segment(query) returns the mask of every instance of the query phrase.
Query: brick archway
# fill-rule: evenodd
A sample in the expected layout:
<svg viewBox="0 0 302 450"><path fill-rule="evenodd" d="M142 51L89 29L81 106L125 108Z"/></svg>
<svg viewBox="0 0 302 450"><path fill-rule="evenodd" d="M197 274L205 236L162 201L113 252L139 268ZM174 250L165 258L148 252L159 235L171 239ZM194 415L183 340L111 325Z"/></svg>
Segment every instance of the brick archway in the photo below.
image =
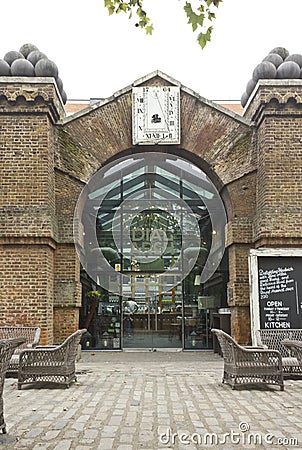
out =
<svg viewBox="0 0 302 450"><path fill-rule="evenodd" d="M61 120L64 110L53 83L48 80L37 80L28 87L27 81L11 78L9 84L5 79L1 84L1 126L5 137L4 158L5 182L1 191L3 227L1 237L0 260L3 283L1 293L5 307L4 323L18 322L23 325L42 326L42 343L59 342L78 326L78 315L81 302L80 267L73 243L73 217L75 205L82 189L96 170L116 155L134 151L131 143L132 88L126 88L113 96L79 113ZM181 115L181 145L161 146L161 151L180 154L195 163L207 173L220 192L228 213L227 240L230 263L230 279L229 283L234 335L243 341L248 341L248 307L249 303L248 284L247 253L253 242L251 217L255 216L256 204L256 175L257 163L253 138L254 130L249 121L208 101L182 85L180 89ZM135 83L143 85L161 84L172 85L176 82L158 71ZM152 151L152 146L138 146L137 151Z"/></svg>

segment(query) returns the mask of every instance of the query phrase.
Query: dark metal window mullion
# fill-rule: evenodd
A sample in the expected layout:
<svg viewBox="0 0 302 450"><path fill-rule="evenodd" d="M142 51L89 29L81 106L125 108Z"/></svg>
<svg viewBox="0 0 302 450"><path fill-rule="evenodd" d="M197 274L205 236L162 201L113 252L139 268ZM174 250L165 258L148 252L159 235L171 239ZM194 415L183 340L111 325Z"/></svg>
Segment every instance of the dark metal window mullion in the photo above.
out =
<svg viewBox="0 0 302 450"><path fill-rule="evenodd" d="M123 177L121 177L120 182L120 201L121 209L120 232L120 241L121 251L120 260L121 268L119 277L120 281L119 285L120 313L120 343L121 349L123 349L124 343L124 323L123 300L123 269L124 263L123 256L124 252L123 247L122 231L123 227L123 204L122 206L123 200Z"/></svg>
<svg viewBox="0 0 302 450"><path fill-rule="evenodd" d="M181 332L182 340L182 347L184 350L185 346L185 315L184 317L185 311L185 292L184 281L186 280L182 280L182 334ZM179 182L179 191L180 199L183 199L183 186L182 177L180 177ZM181 238L182 240L183 222L183 211L181 207L180 227L181 229ZM180 254L181 260L181 269L183 272L183 246L181 241L181 256Z"/></svg>
<svg viewBox="0 0 302 450"><path fill-rule="evenodd" d="M120 184L120 198L121 212L120 231L120 242L121 254L120 258L121 268L121 273L123 273L124 267L124 251L123 232L123 222L124 218L123 209L123 201L124 197L123 188L123 177L121 177Z"/></svg>

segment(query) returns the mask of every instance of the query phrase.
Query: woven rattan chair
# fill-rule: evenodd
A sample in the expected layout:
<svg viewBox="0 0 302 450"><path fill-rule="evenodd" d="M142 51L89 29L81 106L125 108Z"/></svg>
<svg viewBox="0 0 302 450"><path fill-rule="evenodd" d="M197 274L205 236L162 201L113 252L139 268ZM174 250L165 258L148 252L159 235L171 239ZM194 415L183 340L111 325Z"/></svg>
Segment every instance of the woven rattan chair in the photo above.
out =
<svg viewBox="0 0 302 450"><path fill-rule="evenodd" d="M281 353L282 359L283 373L285 378L296 377L302 377L302 367L299 363L294 353L290 353L288 348L282 343L286 340L295 341L302 341L302 329L261 329L256 332L257 345L262 346L269 349L277 350Z"/></svg>
<svg viewBox="0 0 302 450"><path fill-rule="evenodd" d="M6 425L4 420L3 403L3 393L4 383L6 372L8 368L11 357L16 348L24 343L25 339L19 338L14 338L12 339L0 340L0 429L4 433L6 433Z"/></svg>
<svg viewBox="0 0 302 450"><path fill-rule="evenodd" d="M212 329L212 333L215 334L220 345L224 362L223 377L222 382L231 385L232 389L239 385L248 384L271 384L280 386L280 390L284 390L283 374L282 365L282 360L280 352L273 350L254 348L246 348L240 345L229 335L222 330Z"/></svg>
<svg viewBox="0 0 302 450"><path fill-rule="evenodd" d="M19 355L22 349L28 348L32 348L36 347L39 343L40 336L41 330L39 327L0 327L0 339L20 338L21 337L25 339L23 344L16 348L12 356L6 373L6 377L18 377Z"/></svg>
<svg viewBox="0 0 302 450"><path fill-rule="evenodd" d="M61 384L69 387L72 382L76 381L75 369L75 365L78 348L82 336L87 330L81 329L69 336L61 345L50 347L39 347L32 349L22 350L19 358L18 387L20 390L23 384L39 384L52 383Z"/></svg>
<svg viewBox="0 0 302 450"><path fill-rule="evenodd" d="M295 360L297 360L301 370L302 372L302 341L287 339L282 341L283 346L287 348L292 358L293 357L297 359Z"/></svg>

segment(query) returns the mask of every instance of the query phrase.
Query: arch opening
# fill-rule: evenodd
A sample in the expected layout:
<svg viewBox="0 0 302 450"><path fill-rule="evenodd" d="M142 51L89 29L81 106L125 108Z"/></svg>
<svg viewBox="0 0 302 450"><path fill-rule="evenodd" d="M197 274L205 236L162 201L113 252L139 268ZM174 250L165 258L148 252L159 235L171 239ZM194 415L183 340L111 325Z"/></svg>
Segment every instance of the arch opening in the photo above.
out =
<svg viewBox="0 0 302 450"><path fill-rule="evenodd" d="M82 191L76 208L74 224L75 243L82 265L83 305L81 309L81 325L89 329L83 347L98 349L157 348L209 349L213 346L211 330L215 316L220 308L227 308L226 289L228 278L228 267L224 238L226 215L219 193L210 179L198 166L180 156L166 153L144 152L124 156L109 163L96 173Z"/></svg>

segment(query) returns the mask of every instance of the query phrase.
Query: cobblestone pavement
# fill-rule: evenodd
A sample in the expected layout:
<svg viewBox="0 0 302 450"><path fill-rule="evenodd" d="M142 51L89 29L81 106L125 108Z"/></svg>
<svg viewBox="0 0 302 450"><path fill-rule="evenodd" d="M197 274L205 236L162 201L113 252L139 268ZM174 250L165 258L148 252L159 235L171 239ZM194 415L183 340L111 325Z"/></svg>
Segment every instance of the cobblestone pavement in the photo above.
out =
<svg viewBox="0 0 302 450"><path fill-rule="evenodd" d="M284 393L276 387L241 388L236 391L221 383L222 369L222 359L211 352L84 352L77 365L78 381L68 389L45 387L37 389L26 387L19 391L13 378L6 379L4 391L4 405L8 434L0 436L1 448L35 450L46 449L65 450L74 449L127 450L198 449L217 448L226 450L247 448L302 449L302 380L286 380Z"/></svg>

